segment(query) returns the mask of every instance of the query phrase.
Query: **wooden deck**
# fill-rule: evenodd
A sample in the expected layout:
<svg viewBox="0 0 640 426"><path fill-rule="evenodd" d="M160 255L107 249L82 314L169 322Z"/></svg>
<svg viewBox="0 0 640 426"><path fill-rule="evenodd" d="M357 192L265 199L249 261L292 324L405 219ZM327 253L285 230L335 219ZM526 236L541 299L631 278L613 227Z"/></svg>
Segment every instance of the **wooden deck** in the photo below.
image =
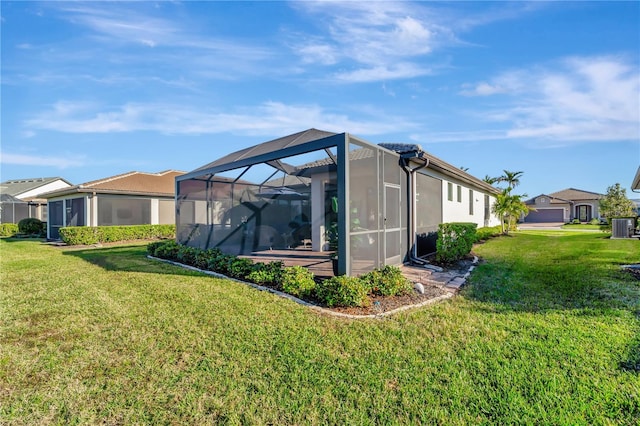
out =
<svg viewBox="0 0 640 426"><path fill-rule="evenodd" d="M308 248L301 247L293 249L281 249L267 250L254 252L250 255L244 255L240 257L248 258L256 262L265 262L282 261L285 266L302 266L310 270L316 277L329 277L333 276L332 264L329 252L315 252Z"/></svg>

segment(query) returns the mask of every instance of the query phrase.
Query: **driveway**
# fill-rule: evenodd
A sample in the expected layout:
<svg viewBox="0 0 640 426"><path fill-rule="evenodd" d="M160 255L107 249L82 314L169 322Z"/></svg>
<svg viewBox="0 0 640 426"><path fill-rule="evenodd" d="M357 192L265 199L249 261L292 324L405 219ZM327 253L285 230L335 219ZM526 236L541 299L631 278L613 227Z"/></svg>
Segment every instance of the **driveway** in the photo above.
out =
<svg viewBox="0 0 640 426"><path fill-rule="evenodd" d="M556 223L518 223L518 229L523 230L562 230L561 226L565 223L560 222Z"/></svg>

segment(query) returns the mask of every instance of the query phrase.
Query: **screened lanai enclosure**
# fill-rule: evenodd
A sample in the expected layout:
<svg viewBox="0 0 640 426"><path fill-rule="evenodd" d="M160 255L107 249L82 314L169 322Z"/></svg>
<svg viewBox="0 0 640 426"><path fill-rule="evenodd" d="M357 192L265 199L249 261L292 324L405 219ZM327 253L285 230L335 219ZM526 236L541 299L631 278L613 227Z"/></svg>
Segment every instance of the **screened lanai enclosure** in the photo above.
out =
<svg viewBox="0 0 640 426"><path fill-rule="evenodd" d="M176 208L177 238L179 243L204 249L218 248L224 252L237 255L250 255L269 250L307 251L311 254L328 256L337 249L338 274L356 275L387 264L401 264L408 254L407 171L402 166L402 156L393 150L374 145L345 133L339 134L311 129L230 154L176 179Z"/></svg>

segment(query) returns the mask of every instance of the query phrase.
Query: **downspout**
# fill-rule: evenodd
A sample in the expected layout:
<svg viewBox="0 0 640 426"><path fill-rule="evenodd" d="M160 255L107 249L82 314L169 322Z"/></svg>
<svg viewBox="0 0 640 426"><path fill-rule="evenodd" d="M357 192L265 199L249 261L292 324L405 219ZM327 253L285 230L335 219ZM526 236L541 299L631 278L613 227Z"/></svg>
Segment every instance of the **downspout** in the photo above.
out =
<svg viewBox="0 0 640 426"><path fill-rule="evenodd" d="M409 240L409 245L411 248L409 254L409 260L411 264L427 265L427 262L417 257L416 227L417 228L415 209L416 211L416 182L414 176L415 172L421 169L428 167L429 163L429 158L423 158L424 152L411 151L400 155L400 160L403 170L407 173L409 197L410 201L408 205ZM421 159L423 163L413 168L409 167L409 160L414 160L417 159Z"/></svg>

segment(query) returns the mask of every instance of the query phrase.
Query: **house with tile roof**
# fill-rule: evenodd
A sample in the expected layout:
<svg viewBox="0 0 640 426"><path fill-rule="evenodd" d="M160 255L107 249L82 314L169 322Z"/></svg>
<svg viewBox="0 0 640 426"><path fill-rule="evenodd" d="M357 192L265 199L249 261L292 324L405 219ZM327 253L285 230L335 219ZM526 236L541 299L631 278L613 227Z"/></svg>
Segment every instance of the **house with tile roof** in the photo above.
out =
<svg viewBox="0 0 640 426"><path fill-rule="evenodd" d="M36 218L44 222L48 220L47 201L40 196L44 193L72 186L71 183L60 177L43 177L39 178L32 178L8 180L0 183L0 223L16 223L25 218Z"/></svg>
<svg viewBox="0 0 640 426"><path fill-rule="evenodd" d="M525 204L535 209L528 214L524 219L524 223L566 223L577 219L583 222L588 222L593 219L600 219L599 208L599 200L605 196L603 194L572 188L568 188L563 190L547 194L541 194L526 201Z"/></svg>
<svg viewBox="0 0 640 426"><path fill-rule="evenodd" d="M149 173L134 171L49 192L42 196L48 200L49 216L47 235L49 239L59 239L59 229L68 226L99 226L153 224L175 224L175 178L184 172L168 170L157 173Z"/></svg>

